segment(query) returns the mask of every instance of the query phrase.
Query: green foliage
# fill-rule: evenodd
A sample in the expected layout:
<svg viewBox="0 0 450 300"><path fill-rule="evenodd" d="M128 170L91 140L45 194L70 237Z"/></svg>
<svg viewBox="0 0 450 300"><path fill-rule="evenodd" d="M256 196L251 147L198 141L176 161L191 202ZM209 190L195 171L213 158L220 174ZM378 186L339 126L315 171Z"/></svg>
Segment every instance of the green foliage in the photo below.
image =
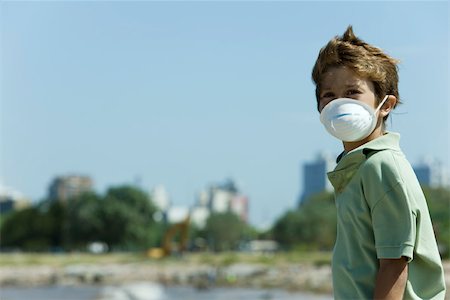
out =
<svg viewBox="0 0 450 300"><path fill-rule="evenodd" d="M98 241L102 240L101 234L104 227L106 225L100 217L102 208L101 197L94 193L85 193L68 202L67 207L67 216L65 226L65 238L64 242L66 247L72 249L83 249L86 245L87 242Z"/></svg>
<svg viewBox="0 0 450 300"><path fill-rule="evenodd" d="M332 193L323 192L306 199L302 206L295 210L289 211L279 219L276 222L272 230L273 237L283 246L290 249L294 247L311 248L317 248L323 250L329 250L333 248L336 231L336 210Z"/></svg>
<svg viewBox="0 0 450 300"><path fill-rule="evenodd" d="M155 207L151 204L147 195L142 191L136 188L127 186L112 188L108 190L102 205L103 208L100 213L100 217L107 226L103 226L102 236L104 241L113 248L117 248L129 250L145 249L156 244L159 236L155 233L159 227L153 219L153 215L156 211Z"/></svg>
<svg viewBox="0 0 450 300"><path fill-rule="evenodd" d="M50 243L51 248L59 248L63 243L63 233L67 212L66 207L60 202L51 202L48 206L48 210L44 211L42 217L48 224L48 228Z"/></svg>
<svg viewBox="0 0 450 300"><path fill-rule="evenodd" d="M423 190L426 197L430 214L435 232L436 237L441 253L444 258L450 258L450 190L442 188L435 188L423 187Z"/></svg>
<svg viewBox="0 0 450 300"><path fill-rule="evenodd" d="M29 251L42 251L57 247L61 244L61 231L63 219L63 209L59 203L54 203L44 202L39 206L26 208L22 210L11 213L5 219L1 229L1 244L2 248L18 248Z"/></svg>
<svg viewBox="0 0 450 300"><path fill-rule="evenodd" d="M20 249L26 251L47 251L52 249L83 250L89 242L100 241L107 243L111 250L144 250L150 247L160 245L165 228L163 224L154 221L153 216L156 210L147 194L137 188L129 186L111 187L104 196L89 192L72 199L65 204L58 201L43 200L36 206L2 215L0 231L0 244L3 249ZM192 241L199 241L198 249L205 249L207 244L210 249L217 251L237 250L242 242L258 238L266 239L273 237L286 249L307 250L315 249L331 250L335 241L336 227L336 211L332 193L323 192L315 195L306 200L298 209L286 212L274 225L270 232L259 233L231 212L211 214L204 229L190 228L190 236ZM427 200L437 240L443 257L450 258L450 190L423 187Z"/></svg>
<svg viewBox="0 0 450 300"><path fill-rule="evenodd" d="M271 231L271 235L284 247L290 249L294 249L307 250L313 248L331 250L335 241L336 225L336 211L332 193L323 192L315 195L305 201L303 205L297 209L286 212L281 218L276 221ZM450 189L438 188L422 187L426 197L430 214L441 254L445 258L450 258Z"/></svg>
<svg viewBox="0 0 450 300"><path fill-rule="evenodd" d="M236 250L242 240L249 230L244 222L235 214L231 212L224 213L212 213L208 219L203 233L211 248L215 251L221 251Z"/></svg>
<svg viewBox="0 0 450 300"><path fill-rule="evenodd" d="M107 243L110 249L127 250L143 250L160 243L162 232L162 225L155 222L152 217L156 210L149 198L144 192L134 187L126 186L110 188L104 197L93 193L86 193L71 199L65 204L59 201L44 200L39 205L14 212L4 217L0 231L2 248L17 249L28 251L37 251L63 248L69 250L84 250L89 242L100 241Z"/></svg>

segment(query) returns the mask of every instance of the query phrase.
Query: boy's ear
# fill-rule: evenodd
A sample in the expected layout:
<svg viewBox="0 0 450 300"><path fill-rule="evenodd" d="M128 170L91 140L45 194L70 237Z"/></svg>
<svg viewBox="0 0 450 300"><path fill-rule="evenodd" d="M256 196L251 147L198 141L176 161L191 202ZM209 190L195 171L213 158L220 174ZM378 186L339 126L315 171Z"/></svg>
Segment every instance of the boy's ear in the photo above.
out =
<svg viewBox="0 0 450 300"><path fill-rule="evenodd" d="M382 117L388 116L387 115L391 112L389 111L393 110L397 102L397 98L395 96L391 95L389 95L382 107L380 109Z"/></svg>

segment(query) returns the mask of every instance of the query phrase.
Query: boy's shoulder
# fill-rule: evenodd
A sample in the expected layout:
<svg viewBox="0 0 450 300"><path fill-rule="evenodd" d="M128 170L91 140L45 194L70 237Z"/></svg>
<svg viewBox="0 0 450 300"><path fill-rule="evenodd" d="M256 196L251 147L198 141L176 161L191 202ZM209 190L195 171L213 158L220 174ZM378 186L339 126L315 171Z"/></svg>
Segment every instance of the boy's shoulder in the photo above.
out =
<svg viewBox="0 0 450 300"><path fill-rule="evenodd" d="M376 205L380 199L384 198L386 194L394 193L398 197L402 198L408 201L413 201L408 198L412 195L416 198L422 198L423 194L415 173L406 158L401 151L387 149L372 153L361 166L360 175L362 186L367 199L372 207Z"/></svg>
<svg viewBox="0 0 450 300"><path fill-rule="evenodd" d="M366 159L361 166L361 170L365 177L368 176L378 178L385 180L387 178L401 178L402 170L405 164L409 164L401 151L394 150L390 149L379 150L363 149L366 151L363 151L366 157Z"/></svg>
<svg viewBox="0 0 450 300"><path fill-rule="evenodd" d="M365 157L365 161L362 165L362 171L370 175L391 175L395 177L401 174L402 170L406 167L408 170L409 163L399 146L400 135L397 133L389 132L384 135L372 141L367 143L360 148Z"/></svg>

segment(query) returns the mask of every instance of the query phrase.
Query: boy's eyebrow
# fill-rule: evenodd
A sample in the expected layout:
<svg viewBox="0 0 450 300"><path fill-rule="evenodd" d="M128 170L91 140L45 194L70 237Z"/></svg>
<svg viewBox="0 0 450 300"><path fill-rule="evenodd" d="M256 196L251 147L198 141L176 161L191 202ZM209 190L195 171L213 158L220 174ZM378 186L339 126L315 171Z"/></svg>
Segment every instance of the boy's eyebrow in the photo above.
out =
<svg viewBox="0 0 450 300"><path fill-rule="evenodd" d="M344 86L348 88L355 87L359 87L360 86L359 82L354 82L356 83L347 84Z"/></svg>
<svg viewBox="0 0 450 300"><path fill-rule="evenodd" d="M347 84L346 83L345 88L351 88L358 87L360 86L359 82L354 82L356 83ZM331 87L327 86L321 86L320 89L322 91L333 89Z"/></svg>

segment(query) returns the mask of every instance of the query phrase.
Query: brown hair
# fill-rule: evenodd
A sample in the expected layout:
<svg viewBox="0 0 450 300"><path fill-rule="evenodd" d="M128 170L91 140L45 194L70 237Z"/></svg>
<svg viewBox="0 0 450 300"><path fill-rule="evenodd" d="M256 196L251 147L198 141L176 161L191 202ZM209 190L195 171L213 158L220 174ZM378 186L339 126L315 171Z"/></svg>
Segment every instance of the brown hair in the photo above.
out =
<svg viewBox="0 0 450 300"><path fill-rule="evenodd" d="M381 49L371 45L356 37L351 26L349 26L342 36L337 36L328 42L326 46L321 49L312 71L312 78L316 86L316 97L319 106L319 97L323 75L332 67L346 66L353 70L356 74L373 82L375 88L375 92L377 103L379 103L385 95L394 95L397 99L397 103L400 103L398 88L398 67L397 65L399 61L384 53Z"/></svg>

